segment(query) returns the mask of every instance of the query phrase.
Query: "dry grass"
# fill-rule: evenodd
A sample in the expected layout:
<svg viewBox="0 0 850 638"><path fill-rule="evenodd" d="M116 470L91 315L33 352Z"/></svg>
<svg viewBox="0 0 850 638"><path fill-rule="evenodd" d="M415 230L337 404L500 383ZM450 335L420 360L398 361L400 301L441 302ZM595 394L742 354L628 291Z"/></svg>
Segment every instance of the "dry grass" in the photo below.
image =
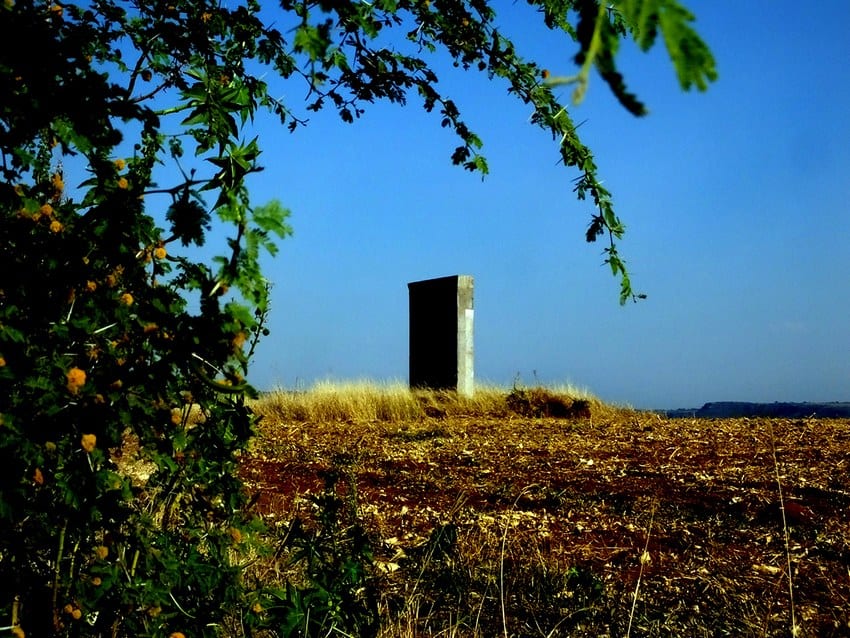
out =
<svg viewBox="0 0 850 638"><path fill-rule="evenodd" d="M465 397L451 391L423 389L411 389L401 381L379 382L364 380L342 383L327 381L319 382L306 390L277 389L265 394L252 406L256 413L269 420L280 422L320 422L324 423L347 422L403 422L435 417L484 416L503 416L516 412L510 403L511 390L522 390L534 394L538 402L548 399L555 405L559 401L569 407L575 399L592 402L600 409L604 406L586 390L565 384L543 388L508 388L492 385L478 385L473 397Z"/></svg>

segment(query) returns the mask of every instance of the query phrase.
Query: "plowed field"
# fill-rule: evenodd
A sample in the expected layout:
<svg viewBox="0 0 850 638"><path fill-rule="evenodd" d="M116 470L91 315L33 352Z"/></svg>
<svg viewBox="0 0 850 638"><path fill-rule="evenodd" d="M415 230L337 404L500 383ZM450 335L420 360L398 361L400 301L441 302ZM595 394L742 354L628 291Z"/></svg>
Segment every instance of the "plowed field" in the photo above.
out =
<svg viewBox="0 0 850 638"><path fill-rule="evenodd" d="M252 454L244 459L243 474L261 515L283 523L298 515L308 521L316 514L309 496L322 492L329 474L340 477L334 489L356 507L375 544L375 579L380 585L383 607L397 635L627 636L850 636L850 421L758 419L700 420L666 419L650 413L607 411L589 418L557 419L513 416L430 418L408 423L265 423Z"/></svg>

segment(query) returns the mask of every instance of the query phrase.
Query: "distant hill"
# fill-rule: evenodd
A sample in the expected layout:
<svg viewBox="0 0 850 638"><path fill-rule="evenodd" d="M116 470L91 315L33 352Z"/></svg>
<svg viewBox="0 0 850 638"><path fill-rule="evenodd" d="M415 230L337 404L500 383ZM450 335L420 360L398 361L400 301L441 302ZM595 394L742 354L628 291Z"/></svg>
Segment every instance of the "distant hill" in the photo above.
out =
<svg viewBox="0 0 850 638"><path fill-rule="evenodd" d="M731 418L754 417L799 418L811 417L828 418L850 418L850 402L812 403L789 403L785 402L763 403L737 402L710 402L697 409L687 409L665 410L660 412L671 418Z"/></svg>

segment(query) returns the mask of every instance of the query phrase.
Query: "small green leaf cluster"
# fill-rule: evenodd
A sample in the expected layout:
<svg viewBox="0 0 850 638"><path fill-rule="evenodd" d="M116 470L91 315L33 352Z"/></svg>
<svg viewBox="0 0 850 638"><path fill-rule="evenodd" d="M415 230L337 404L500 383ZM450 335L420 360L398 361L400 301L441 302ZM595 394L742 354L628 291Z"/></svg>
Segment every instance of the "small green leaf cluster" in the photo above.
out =
<svg viewBox="0 0 850 638"><path fill-rule="evenodd" d="M370 636L379 634L379 590L372 550L374 540L365 532L356 504L352 499L354 478L334 469L325 474L325 491L310 498L317 517L316 522L309 525L297 517L287 526L281 554L287 554L290 565L299 565L306 581L300 585L289 583L282 587L267 587L262 590L261 617L265 626L276 629L283 636L305 636L316 637L332 635ZM348 482L343 488L351 495L344 499L339 493L339 481Z"/></svg>

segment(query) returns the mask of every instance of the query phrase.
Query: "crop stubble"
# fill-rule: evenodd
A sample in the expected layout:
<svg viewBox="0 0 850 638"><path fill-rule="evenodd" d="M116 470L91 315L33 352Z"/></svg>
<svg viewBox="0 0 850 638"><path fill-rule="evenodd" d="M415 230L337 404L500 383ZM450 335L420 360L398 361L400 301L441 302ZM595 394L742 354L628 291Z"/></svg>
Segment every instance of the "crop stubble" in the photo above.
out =
<svg viewBox="0 0 850 638"><path fill-rule="evenodd" d="M796 614L801 636L847 636L850 628L850 420L727 419L723 420L666 419L651 413L607 409L584 419L527 418L514 415L428 418L410 422L263 423L253 451L242 460L242 472L260 514L273 521L313 515L306 495L322 491L326 471L335 469L348 477L337 489L355 491L360 515L374 536L386 599L419 600L418 636L437 634L438 620L454 613L456 635L503 633L502 608L511 635L624 635L639 574L643 567L631 635L789 635L791 625L782 506L787 521ZM451 529L453 548L441 560L454 579L455 599L427 588L421 553L426 546L433 555L435 533ZM785 499L779 501L777 469Z"/></svg>

